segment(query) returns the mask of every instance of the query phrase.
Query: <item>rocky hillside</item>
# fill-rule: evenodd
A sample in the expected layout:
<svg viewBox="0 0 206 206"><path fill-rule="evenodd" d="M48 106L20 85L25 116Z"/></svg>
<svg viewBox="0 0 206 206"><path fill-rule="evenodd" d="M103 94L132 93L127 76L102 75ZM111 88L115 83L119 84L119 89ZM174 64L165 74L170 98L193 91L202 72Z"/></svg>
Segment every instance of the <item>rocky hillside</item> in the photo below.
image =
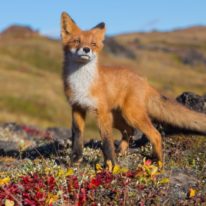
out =
<svg viewBox="0 0 206 206"><path fill-rule="evenodd" d="M70 110L67 104L62 91L61 73L62 55L61 45L59 41L42 36L37 32L28 27L12 26L1 32L0 37L0 109L1 113L0 118L0 122L12 121L45 127L50 126L69 126L70 122ZM169 32L136 33L117 35L119 36L106 37L104 50L101 55L100 61L108 65L116 64L133 68L140 74L148 78L149 82L161 91L171 96L175 96L185 91L192 91L201 95L206 93L205 85L206 79L206 27L194 27L186 29ZM95 128L93 119L89 117L87 128L87 136L96 135Z"/></svg>

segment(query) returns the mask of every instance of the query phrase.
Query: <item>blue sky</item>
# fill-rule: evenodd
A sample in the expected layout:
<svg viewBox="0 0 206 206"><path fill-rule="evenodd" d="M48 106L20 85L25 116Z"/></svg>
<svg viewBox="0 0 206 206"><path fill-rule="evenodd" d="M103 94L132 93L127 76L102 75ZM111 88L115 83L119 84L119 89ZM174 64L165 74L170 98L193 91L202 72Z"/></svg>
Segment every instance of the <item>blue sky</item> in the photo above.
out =
<svg viewBox="0 0 206 206"><path fill-rule="evenodd" d="M8 26L12 24L28 25L38 30L42 33L50 36L59 37L59 29L60 15L62 11L67 11L82 29L88 29L102 21L106 22L107 28L107 34L111 35L120 33L136 31L147 31L155 29L164 31L179 28L196 25L206 25L206 0L98 0L37 0L33 1L29 0L1 0L0 5L0 31Z"/></svg>

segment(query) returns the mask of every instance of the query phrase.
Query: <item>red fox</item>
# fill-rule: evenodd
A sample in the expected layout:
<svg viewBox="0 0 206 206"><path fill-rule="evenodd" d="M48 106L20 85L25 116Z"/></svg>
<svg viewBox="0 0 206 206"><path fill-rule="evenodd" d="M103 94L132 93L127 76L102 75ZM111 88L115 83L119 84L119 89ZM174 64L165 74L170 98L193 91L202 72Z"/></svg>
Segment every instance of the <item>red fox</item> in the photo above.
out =
<svg viewBox="0 0 206 206"><path fill-rule="evenodd" d="M122 133L123 137L120 144L120 151L123 152L128 148L128 140L123 133L126 131L128 137L133 134L134 128L137 128L143 132L151 142L155 153L160 161L163 161L162 140L160 133L153 125L150 118L165 122L178 127L200 132L206 134L206 115L192 111L172 100L160 94L153 88L149 85L147 81L139 76L133 71L127 68L123 68L115 67L109 68L99 65L98 60L98 53L102 50L105 33L105 24L101 23L89 30L85 31L81 30L70 16L64 11L61 17L61 36L64 53L64 58L63 77L65 94L72 108L72 141L73 161L77 161L82 157L83 143L83 135L86 113L88 111L95 111L99 129L103 144L102 147L105 163L109 165L109 163L115 164L115 153L112 135L112 128L116 128Z"/></svg>

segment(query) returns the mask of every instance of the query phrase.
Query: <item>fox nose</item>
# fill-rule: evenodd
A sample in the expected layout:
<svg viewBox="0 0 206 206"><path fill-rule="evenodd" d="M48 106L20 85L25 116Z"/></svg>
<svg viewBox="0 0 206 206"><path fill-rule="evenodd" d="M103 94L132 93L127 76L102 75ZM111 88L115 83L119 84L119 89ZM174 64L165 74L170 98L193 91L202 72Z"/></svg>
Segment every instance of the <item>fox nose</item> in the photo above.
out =
<svg viewBox="0 0 206 206"><path fill-rule="evenodd" d="M83 50L85 53L89 53L90 52L90 48L86 47L84 47Z"/></svg>

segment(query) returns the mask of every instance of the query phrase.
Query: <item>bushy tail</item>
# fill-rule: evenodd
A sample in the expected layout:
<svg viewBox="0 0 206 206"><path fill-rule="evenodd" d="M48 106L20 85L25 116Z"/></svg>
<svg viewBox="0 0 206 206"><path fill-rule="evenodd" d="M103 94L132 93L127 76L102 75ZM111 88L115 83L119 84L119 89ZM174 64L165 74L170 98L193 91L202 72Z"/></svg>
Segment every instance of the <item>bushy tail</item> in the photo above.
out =
<svg viewBox="0 0 206 206"><path fill-rule="evenodd" d="M162 96L155 91L153 91L149 98L148 103L148 111L150 116L155 119L159 121L167 123L173 126L175 126L183 129L187 129L193 131L199 132L203 134L206 134L206 115L201 113L190 110L174 100L171 100L164 96Z"/></svg>

